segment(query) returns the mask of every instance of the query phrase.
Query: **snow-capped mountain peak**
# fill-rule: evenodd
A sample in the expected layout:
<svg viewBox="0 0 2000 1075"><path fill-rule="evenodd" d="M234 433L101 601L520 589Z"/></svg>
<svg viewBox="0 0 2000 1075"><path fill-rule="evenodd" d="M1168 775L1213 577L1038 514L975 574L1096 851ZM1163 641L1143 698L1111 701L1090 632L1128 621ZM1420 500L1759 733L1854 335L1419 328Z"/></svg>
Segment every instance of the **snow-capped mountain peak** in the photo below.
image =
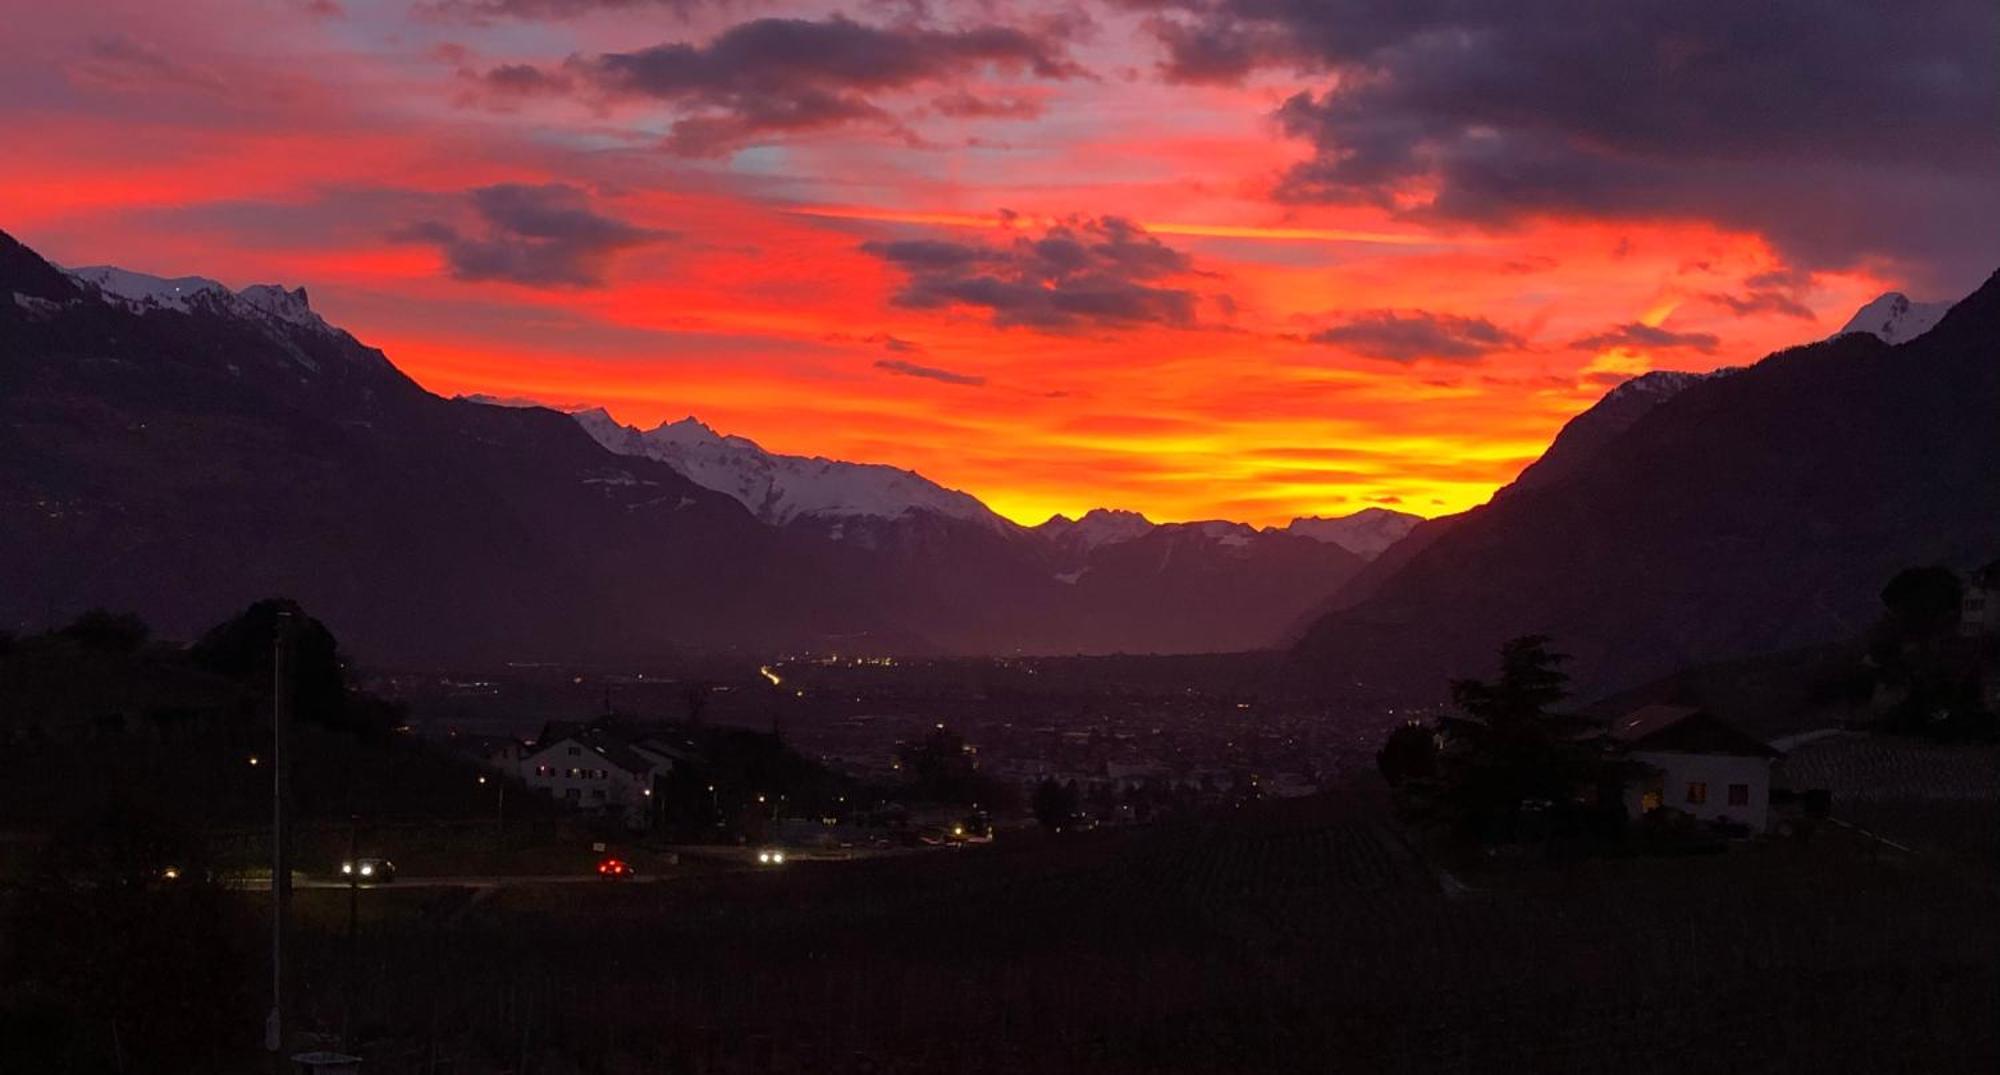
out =
<svg viewBox="0 0 2000 1075"><path fill-rule="evenodd" d="M1003 533L1016 528L970 495L938 485L913 472L881 464L865 464L767 452L749 438L721 434L693 417L660 424L649 432L620 423L601 407L577 412L572 417L603 446L614 453L641 456L666 463L697 484L733 496L767 524L786 525L799 518L858 516L897 518L918 510L978 523Z"/></svg>
<svg viewBox="0 0 2000 1075"><path fill-rule="evenodd" d="M1953 304L1948 302L1926 303L1914 302L1901 292L1889 292L1863 306L1834 336L1857 332L1869 333L1891 344L1905 343L1922 335L1936 325Z"/></svg>
<svg viewBox="0 0 2000 1075"><path fill-rule="evenodd" d="M1373 559L1423 521L1420 516L1379 507L1369 507L1345 516L1333 517L1305 517L1294 519L1283 528L1283 532L1341 546L1365 559Z"/></svg>
<svg viewBox="0 0 2000 1075"><path fill-rule="evenodd" d="M97 291L104 299L140 313L150 310L170 310L187 313L200 309L213 309L235 316L282 322L328 334L336 331L311 309L305 288L287 289L277 284L254 284L235 292L216 280L197 276L166 278L101 264L65 270L71 278Z"/></svg>
<svg viewBox="0 0 2000 1075"><path fill-rule="evenodd" d="M68 270L73 278L96 287L106 295L135 303L185 311L190 309L189 303L199 294L230 294L229 289L217 281L203 277L193 276L165 278L105 265L84 267Z"/></svg>
<svg viewBox="0 0 2000 1075"><path fill-rule="evenodd" d="M1105 545L1135 539L1153 530L1156 526L1140 512L1098 508L1087 512L1079 519L1071 519L1065 515L1057 514L1033 529L1072 551L1083 552Z"/></svg>
<svg viewBox="0 0 2000 1075"><path fill-rule="evenodd" d="M1709 372L1691 372L1668 370L1654 370L1633 377L1615 386L1600 399L1600 404L1642 398L1657 403L1675 396L1692 385L1702 381L1739 372L1742 367L1723 367Z"/></svg>

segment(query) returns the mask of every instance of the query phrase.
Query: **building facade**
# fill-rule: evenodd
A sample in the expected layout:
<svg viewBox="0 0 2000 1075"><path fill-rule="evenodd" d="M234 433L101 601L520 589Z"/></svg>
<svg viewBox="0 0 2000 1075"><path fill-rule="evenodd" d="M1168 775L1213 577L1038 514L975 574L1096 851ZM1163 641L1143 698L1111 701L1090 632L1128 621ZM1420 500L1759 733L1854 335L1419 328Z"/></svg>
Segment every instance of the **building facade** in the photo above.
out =
<svg viewBox="0 0 2000 1075"><path fill-rule="evenodd" d="M645 750L599 728L551 724L533 746L524 749L518 763L519 778L530 787L581 810L620 816L629 824L642 827L649 818L655 780L670 773L675 761L664 753Z"/></svg>
<svg viewBox="0 0 2000 1075"><path fill-rule="evenodd" d="M1626 789L1627 814L1637 819L1662 808L1673 809L1702 821L1743 825L1755 834L1767 831L1770 824L1770 799L1773 765L1781 753L1761 740L1726 723L1700 708L1659 705L1644 707L1612 723L1611 738L1623 755L1642 766L1646 773Z"/></svg>

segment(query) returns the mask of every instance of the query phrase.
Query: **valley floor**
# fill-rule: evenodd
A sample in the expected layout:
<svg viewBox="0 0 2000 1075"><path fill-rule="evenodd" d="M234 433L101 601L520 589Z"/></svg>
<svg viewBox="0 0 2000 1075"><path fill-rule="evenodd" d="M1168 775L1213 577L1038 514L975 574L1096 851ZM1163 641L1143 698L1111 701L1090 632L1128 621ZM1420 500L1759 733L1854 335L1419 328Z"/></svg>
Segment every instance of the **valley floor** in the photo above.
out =
<svg viewBox="0 0 2000 1075"><path fill-rule="evenodd" d="M2000 1058L1992 1014L2000 1000L1992 863L1901 852L1835 825L1805 841L1763 842L1704 857L1584 862L1444 882L1397 834L1384 801L1359 793L1256 806L1219 822L1017 840L952 854L694 875L663 885L366 893L351 1024L372 1071L538 1072L1567 1071L1986 1071ZM344 1021L344 895L302 894L311 1014L324 1027Z"/></svg>

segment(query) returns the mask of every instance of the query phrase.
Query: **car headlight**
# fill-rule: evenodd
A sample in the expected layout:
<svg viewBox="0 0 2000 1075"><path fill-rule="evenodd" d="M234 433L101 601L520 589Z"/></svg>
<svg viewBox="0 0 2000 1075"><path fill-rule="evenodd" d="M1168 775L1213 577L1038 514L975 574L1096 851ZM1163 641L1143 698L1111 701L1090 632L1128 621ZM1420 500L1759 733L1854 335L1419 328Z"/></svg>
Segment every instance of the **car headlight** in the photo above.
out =
<svg viewBox="0 0 2000 1075"><path fill-rule="evenodd" d="M772 862L775 864L782 864L784 860L784 856L782 852L773 852L771 858Z"/></svg>
<svg viewBox="0 0 2000 1075"><path fill-rule="evenodd" d="M344 863L341 867L341 872L344 874L352 874L354 870L352 863Z"/></svg>
<svg viewBox="0 0 2000 1075"><path fill-rule="evenodd" d="M758 857L758 861L763 864L769 864L771 861L771 856L769 852L759 852Z"/></svg>
<svg viewBox="0 0 2000 1075"><path fill-rule="evenodd" d="M365 865L361 867L360 872L363 876L371 876L375 869L371 866Z"/></svg>

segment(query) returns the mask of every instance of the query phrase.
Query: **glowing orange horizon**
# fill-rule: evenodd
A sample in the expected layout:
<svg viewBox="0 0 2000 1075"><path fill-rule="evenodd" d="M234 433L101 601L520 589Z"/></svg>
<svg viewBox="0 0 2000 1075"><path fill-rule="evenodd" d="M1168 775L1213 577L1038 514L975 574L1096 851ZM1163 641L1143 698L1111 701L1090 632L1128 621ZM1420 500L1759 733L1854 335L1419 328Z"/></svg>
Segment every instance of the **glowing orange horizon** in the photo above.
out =
<svg viewBox="0 0 2000 1075"><path fill-rule="evenodd" d="M1174 87L1143 78L1030 86L1045 121L927 113L929 88L895 103L925 126L912 134L864 124L771 134L714 158L679 158L661 148L664 117L640 104L473 100L464 72L512 58L530 43L504 26L315 19L302 10L237 22L112 0L53 22L26 20L1 112L13 137L0 163L0 225L59 262L308 286L315 306L433 390L604 406L642 427L691 414L773 451L893 464L973 494L1017 522L1116 506L1166 521L1223 517L1264 525L1382 505L1432 516L1481 503L1619 378L1657 368L1712 370L1825 334L1892 282L1867 265L1791 284L1788 307L1740 313L1719 300L1788 267L1760 235L1694 218L1623 222L1553 214L1483 231L1408 218L1382 206L1278 205L1270 186L1305 150L1272 132L1273 88ZM1132 221L1187 258L1188 269L1143 283L1188 294L1186 318L1011 326L986 305L903 299L910 276L863 244L908 237L988 245L1110 215ZM439 234L489 239L471 192L499 184L550 185L628 237L566 280L457 275ZM1473 326L1485 342L1453 353L1355 345L1353 324ZM563 26L550 55L631 43L610 14ZM84 62L93 41L141 42L154 59L114 70ZM648 33L699 37L730 18L706 9ZM1678 347L1611 342L1612 329L1635 324L1674 334ZM228 13L232 0L197 0L202 13Z"/></svg>

